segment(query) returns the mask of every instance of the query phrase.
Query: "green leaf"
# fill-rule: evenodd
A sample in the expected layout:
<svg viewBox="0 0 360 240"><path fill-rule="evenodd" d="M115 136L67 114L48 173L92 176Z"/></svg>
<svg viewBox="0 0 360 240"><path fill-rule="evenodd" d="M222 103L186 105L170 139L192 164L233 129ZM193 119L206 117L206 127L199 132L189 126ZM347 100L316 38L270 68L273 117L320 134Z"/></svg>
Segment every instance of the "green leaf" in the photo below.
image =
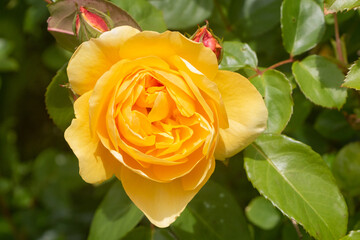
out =
<svg viewBox="0 0 360 240"><path fill-rule="evenodd" d="M247 66L254 68L256 68L258 63L257 57L255 52L252 50L248 44L239 42L237 41L231 41L233 42L227 41L229 42L224 42L222 46L223 48L223 57L220 65L219 66L220 69L225 70L236 71Z"/></svg>
<svg viewBox="0 0 360 240"><path fill-rule="evenodd" d="M293 113L289 122L286 127L285 132L288 133L292 133L299 130L299 126L302 126L309 115L312 109L313 105L310 101L308 101L298 88L294 89L294 90L292 95L294 103ZM294 85L296 85L295 82Z"/></svg>
<svg viewBox="0 0 360 240"><path fill-rule="evenodd" d="M19 69L19 65L17 61L15 59L11 58L0 58L0 72L10 72L17 71Z"/></svg>
<svg viewBox="0 0 360 240"><path fill-rule="evenodd" d="M0 59L6 58L11 54L15 47L13 42L10 41L4 38L0 38Z"/></svg>
<svg viewBox="0 0 360 240"><path fill-rule="evenodd" d="M345 83L342 86L350 88L353 88L357 90L360 90L360 59L359 59L352 65L345 79Z"/></svg>
<svg viewBox="0 0 360 240"><path fill-rule="evenodd" d="M259 192L267 198L285 214L290 218L294 219L299 223L313 236L318 239L336 240L345 235L347 227L347 207L343 197L340 192L330 171L326 164L317 153L313 151L310 147L302 143L281 135L263 134L251 145L245 151L245 168L249 179Z"/></svg>
<svg viewBox="0 0 360 240"><path fill-rule="evenodd" d="M284 0L281 9L281 23L283 42L285 48L290 55L298 55L314 47L321 39L325 31L325 21L322 4L315 0L303 0L299 1L289 0Z"/></svg>
<svg viewBox="0 0 360 240"><path fill-rule="evenodd" d="M298 227L299 231L302 236L302 238L299 237L299 234L291 221L292 220L289 220L285 222L282 227L282 234L281 240L293 240L297 239L306 240L314 240L302 227L298 225Z"/></svg>
<svg viewBox="0 0 360 240"><path fill-rule="evenodd" d="M19 65L17 61L9 56L13 51L15 47L14 46L13 42L3 38L0 38L0 72L4 72L17 71L19 67Z"/></svg>
<svg viewBox="0 0 360 240"><path fill-rule="evenodd" d="M248 38L252 38L260 35L272 29L278 25L280 17L280 10L281 0L245 0L243 1L232 1L229 10L229 16L231 24L236 26L236 29L240 29L242 36Z"/></svg>
<svg viewBox="0 0 360 240"><path fill-rule="evenodd" d="M135 206L127 196L120 182L116 181L111 188L96 211L90 229L89 240L96 239L118 240L125 236L128 233L138 224L143 217L143 213Z"/></svg>
<svg viewBox="0 0 360 240"><path fill-rule="evenodd" d="M329 10L338 11L348 10L354 8L359 7L360 5L360 0L325 0L325 4L326 6Z"/></svg>
<svg viewBox="0 0 360 240"><path fill-rule="evenodd" d="M168 230L170 229L162 229L156 228L154 232L153 231L153 236L152 240L174 240L178 239L174 236L175 235Z"/></svg>
<svg viewBox="0 0 360 240"><path fill-rule="evenodd" d="M334 175L339 182L341 186L342 186L348 190L360 190L360 177L359 179L360 173L360 142L354 142L347 145L340 150L335 159L333 163L332 168Z"/></svg>
<svg viewBox="0 0 360 240"><path fill-rule="evenodd" d="M159 32L163 32L167 29L162 12L149 3L148 1L144 0L110 0L124 10L137 21L137 22L143 30L151 30Z"/></svg>
<svg viewBox="0 0 360 240"><path fill-rule="evenodd" d="M269 116L268 119L268 124L266 132L277 133L281 133L284 128L285 128L291 117L293 108L293 103L291 95L292 90L289 82L285 75L278 71L272 69L267 71L261 75L254 78L251 81L264 98L268 111Z"/></svg>
<svg viewBox="0 0 360 240"><path fill-rule="evenodd" d="M63 131L69 126L71 122L74 117L73 105L70 99L70 90L65 87L60 86L68 84L68 80L66 70L66 64L58 71L56 75L52 80L47 89L45 97L45 101L48 113L53 120L56 125Z"/></svg>
<svg viewBox="0 0 360 240"><path fill-rule="evenodd" d="M162 11L167 25L169 29L184 29L192 27L203 22L208 18L209 18L213 10L213 0L160 0L149 0L150 3L157 8Z"/></svg>
<svg viewBox="0 0 360 240"><path fill-rule="evenodd" d="M336 110L330 110L326 109L320 113L317 117L315 121L314 127L316 131L317 131L323 136L334 141L343 141L350 140L351 138L354 134L355 133L346 119L344 115L340 112Z"/></svg>
<svg viewBox="0 0 360 240"><path fill-rule="evenodd" d="M360 240L360 230L356 231L351 231L349 234L339 240Z"/></svg>
<svg viewBox="0 0 360 240"><path fill-rule="evenodd" d="M71 55L71 53L59 47L58 45L54 44L45 49L45 50L42 55L42 60L44 64L44 65L53 70L55 70L59 69L70 59Z"/></svg>
<svg viewBox="0 0 360 240"><path fill-rule="evenodd" d="M209 181L201 190L190 203L183 213L180 216L171 226L178 239L195 239L199 240L204 239L206 240L211 239L240 239L242 240L251 239L243 213L233 196L224 188L215 182Z"/></svg>
<svg viewBox="0 0 360 240"><path fill-rule="evenodd" d="M304 94L309 100L318 105L329 108L336 108L340 109L346 101L347 94L347 90L340 87L343 81L344 77L343 73L338 69L336 65L325 58L321 56L316 55L312 55L299 62L294 62L292 66L292 70L296 81Z"/></svg>
<svg viewBox="0 0 360 240"><path fill-rule="evenodd" d="M151 228L149 227L140 226L130 231L125 237L121 238L123 240L135 240L139 239L144 240L151 240L152 238ZM120 239L119 237L118 239Z"/></svg>
<svg viewBox="0 0 360 240"><path fill-rule="evenodd" d="M273 228L279 223L281 219L281 215L280 214L274 206L267 200L263 197L261 196L253 199L246 208L245 211L247 218L255 225L265 230L269 230Z"/></svg>

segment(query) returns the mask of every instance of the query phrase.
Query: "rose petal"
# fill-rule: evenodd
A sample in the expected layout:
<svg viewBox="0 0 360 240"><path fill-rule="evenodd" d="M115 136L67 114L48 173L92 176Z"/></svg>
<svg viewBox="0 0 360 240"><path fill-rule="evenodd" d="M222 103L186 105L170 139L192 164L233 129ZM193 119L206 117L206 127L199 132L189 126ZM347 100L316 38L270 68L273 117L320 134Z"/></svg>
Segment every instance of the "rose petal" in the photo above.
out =
<svg viewBox="0 0 360 240"><path fill-rule="evenodd" d="M161 183L155 182L143 177L124 167L121 169L121 180L126 193L139 209L144 212L144 213L151 222L158 227L167 227L177 219L186 206L210 177L212 171L209 171L199 186L193 190L187 191L183 189L181 180L177 180L167 183Z"/></svg>
<svg viewBox="0 0 360 240"><path fill-rule="evenodd" d="M228 121L225 108L218 88L214 82L210 80L202 73L197 69L189 62L182 58L178 56L173 56L170 60L173 65L179 70L179 72L183 77L197 98L197 99L204 108L204 109L209 116L214 113L208 107L206 103L203 103L203 98L209 99L213 101L217 110L219 121L220 127L224 128L228 128ZM209 118L213 121L212 117Z"/></svg>
<svg viewBox="0 0 360 240"><path fill-rule="evenodd" d="M67 70L69 81L73 90L78 94L81 95L88 91L93 89L98 79L115 63L120 59L118 52L119 46L124 42L139 32L138 30L129 26L121 26L103 34L97 39L91 39L80 45L73 55L69 62Z"/></svg>
<svg viewBox="0 0 360 240"><path fill-rule="evenodd" d="M240 151L253 141L259 134L265 130L267 119L267 110L261 95L251 83L249 80L237 73L226 71L219 71L214 81L216 82L221 93L229 119L229 128L219 130L220 136L218 144L215 151L215 155L216 159L223 160L234 155Z"/></svg>
<svg viewBox="0 0 360 240"><path fill-rule="evenodd" d="M96 136L91 136L88 119L89 99L92 92L87 92L76 100L74 106L76 117L65 131L65 138L66 140L77 157L79 161L80 175L87 183L98 183L108 179L116 172L120 171L121 165L102 144Z"/></svg>
<svg viewBox="0 0 360 240"><path fill-rule="evenodd" d="M186 175L182 178L181 179L183 187L186 190L191 190L195 189L205 180L206 176L211 175L213 172L215 168L215 159L212 155L209 159L204 159L198 164L196 166L190 173Z"/></svg>
<svg viewBox="0 0 360 240"><path fill-rule="evenodd" d="M120 55L124 58L133 59L144 56L158 56L164 59L166 59L174 55L180 56L188 61L211 80L215 77L218 67L217 59L215 55L210 49L205 47L202 43L197 43L187 38L178 32L173 32L167 31L163 33L159 33L150 31L145 31L137 34L128 40L120 49Z"/></svg>

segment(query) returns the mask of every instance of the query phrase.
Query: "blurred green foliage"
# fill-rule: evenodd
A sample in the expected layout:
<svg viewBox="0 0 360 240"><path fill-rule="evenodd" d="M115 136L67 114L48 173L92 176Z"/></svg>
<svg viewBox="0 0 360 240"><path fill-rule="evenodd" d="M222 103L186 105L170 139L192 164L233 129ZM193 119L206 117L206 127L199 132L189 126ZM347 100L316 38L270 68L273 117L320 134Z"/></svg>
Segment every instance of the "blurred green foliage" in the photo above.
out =
<svg viewBox="0 0 360 240"><path fill-rule="evenodd" d="M62 131L56 127L46 112L45 101L46 88L56 73L70 58L71 53L60 48L50 34L46 31L48 14L45 2L40 0L0 0L0 239L86 239L92 227L96 229L96 221L107 222L108 218L100 213L111 197L105 198L96 213L102 218L91 223L97 208L107 192L119 187L111 181L95 187L83 182L78 173L77 161L64 140ZM311 95L313 88L302 84L308 78L318 79L310 62L315 58L333 69L334 74L324 73L330 78L342 77L348 66L340 66L336 59L337 54L332 44L334 37L334 18L332 14L326 15L320 30L315 28L314 40L308 39L306 46L296 47L292 41L300 41L288 34L283 43L282 29L290 28L291 15L281 17L281 0L177 0L148 0L126 1L112 0L125 9L146 30L163 31L167 28L192 34L207 18L215 34L224 40L225 54L221 68L238 71L248 77L256 74L249 67L262 69L290 57L287 51L296 55L296 60L309 59L292 65L295 75L300 67L309 69L307 76L301 70L298 76L292 77L291 64L286 64L252 80L265 97L269 94L267 107L271 110L270 131L279 133L286 127L283 133L306 144L321 155L334 174L348 205L349 211L348 230L360 230L360 187L358 179L360 175L360 96L359 91L348 89L345 96L340 94L341 102L328 106L328 102ZM167 229L153 229L145 218L136 218L130 228L123 230L127 235L122 239L231 239L254 239L259 240L274 239L293 240L300 234L306 239L312 239L300 225L293 226L293 222L272 208L265 199L259 199L259 194L248 180L243 165L243 153L230 158L226 164L219 162L210 183L198 194L176 223ZM352 63L360 57L360 10L338 12L337 16L343 45L346 50L346 61ZM296 15L300 5L292 6L292 0L285 0L283 5ZM315 10L321 10L322 1L308 0ZM280 99L274 106L269 99ZM341 109L326 109L314 104L314 102L322 106ZM278 88L287 95L278 96ZM231 204L231 212L224 205ZM314 53L320 56L306 58ZM354 231L348 239L357 235ZM217 226L216 232L212 230L212 226ZM218 197L227 200L222 203Z"/></svg>

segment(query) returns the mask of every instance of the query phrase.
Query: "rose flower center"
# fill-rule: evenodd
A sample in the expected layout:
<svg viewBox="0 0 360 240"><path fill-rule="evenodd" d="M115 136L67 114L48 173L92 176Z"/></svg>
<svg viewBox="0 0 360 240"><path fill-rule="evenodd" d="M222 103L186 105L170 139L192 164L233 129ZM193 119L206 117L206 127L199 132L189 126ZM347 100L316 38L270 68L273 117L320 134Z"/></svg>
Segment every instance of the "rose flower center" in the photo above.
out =
<svg viewBox="0 0 360 240"><path fill-rule="evenodd" d="M115 122L121 139L127 146L123 150L131 155L128 151L128 146L146 155L166 160L180 163L186 161L186 157L199 151L202 154L208 152L209 144L214 139L210 139L212 127L204 113L203 107L199 104L186 82L179 74L164 72L156 70L148 70L142 69L127 76L116 90L115 94L114 115ZM137 161L142 161L138 157Z"/></svg>

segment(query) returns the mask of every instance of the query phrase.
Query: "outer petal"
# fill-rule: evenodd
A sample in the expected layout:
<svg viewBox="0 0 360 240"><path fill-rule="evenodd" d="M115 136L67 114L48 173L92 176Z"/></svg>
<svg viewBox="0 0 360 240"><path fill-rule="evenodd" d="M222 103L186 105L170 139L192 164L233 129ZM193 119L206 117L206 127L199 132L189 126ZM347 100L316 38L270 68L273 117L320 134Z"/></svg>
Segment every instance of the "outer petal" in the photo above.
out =
<svg viewBox="0 0 360 240"><path fill-rule="evenodd" d="M104 147L97 136L91 136L89 125L89 99L92 92L87 92L76 100L74 107L76 115L76 119L73 120L69 128L66 129L65 134L65 138L66 140L77 157L79 161L80 174L85 181L89 183L97 183L108 179L116 172L121 171L121 164L110 154L109 150Z"/></svg>
<svg viewBox="0 0 360 240"><path fill-rule="evenodd" d="M249 80L239 74L228 71L219 71L215 79L214 80L217 84L222 96L228 116L229 122L229 128L219 130L220 135L218 144L215 151L215 155L216 159L223 160L234 155L240 151L253 141L259 134L265 130L266 126L268 113L262 97L255 87L249 82Z"/></svg>
<svg viewBox="0 0 360 240"><path fill-rule="evenodd" d="M120 49L120 54L122 58L127 58L132 59L147 56L155 55L165 59L174 56L179 56L189 62L211 80L215 77L218 67L217 59L214 53L208 48L201 43L197 43L187 38L178 32L173 32L167 31L161 34L156 32L147 31L143 31L128 40Z"/></svg>
<svg viewBox="0 0 360 240"><path fill-rule="evenodd" d="M121 175L121 180L124 188L127 194L137 207L142 210L149 220L158 227L167 227L177 219L186 206L207 181L213 172L215 165L215 161L211 161L211 168L203 179L201 184L193 190L187 191L183 189L183 185L180 178L169 183L161 183L155 182L143 177L124 167L122 168Z"/></svg>
<svg viewBox="0 0 360 240"><path fill-rule="evenodd" d="M70 59L67 71L70 83L72 88L76 93L81 95L88 91L93 89L97 80L115 63L120 59L118 52L120 46L129 38L135 35L139 32L138 30L129 26L120 26L108 32L103 33L98 39L92 39L81 44Z"/></svg>

